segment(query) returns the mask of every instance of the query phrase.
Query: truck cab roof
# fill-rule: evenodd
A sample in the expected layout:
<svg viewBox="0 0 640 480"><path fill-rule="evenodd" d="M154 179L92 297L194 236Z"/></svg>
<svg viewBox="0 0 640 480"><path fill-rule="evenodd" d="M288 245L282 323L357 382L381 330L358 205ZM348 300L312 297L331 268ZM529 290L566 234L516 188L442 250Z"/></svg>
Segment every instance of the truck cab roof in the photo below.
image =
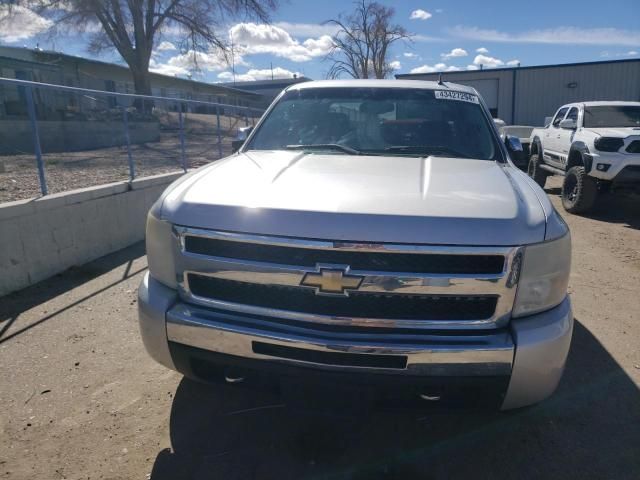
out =
<svg viewBox="0 0 640 480"><path fill-rule="evenodd" d="M434 81L412 80L371 79L348 79L344 80L324 80L305 82L288 86L287 91L317 88L401 88L440 90L444 89L463 92L478 95L477 91L471 87L449 82L445 82L439 83Z"/></svg>
<svg viewBox="0 0 640 480"><path fill-rule="evenodd" d="M590 101L586 102L577 102L563 105L557 109L568 107L584 107L607 106L640 106L640 102L624 101Z"/></svg>

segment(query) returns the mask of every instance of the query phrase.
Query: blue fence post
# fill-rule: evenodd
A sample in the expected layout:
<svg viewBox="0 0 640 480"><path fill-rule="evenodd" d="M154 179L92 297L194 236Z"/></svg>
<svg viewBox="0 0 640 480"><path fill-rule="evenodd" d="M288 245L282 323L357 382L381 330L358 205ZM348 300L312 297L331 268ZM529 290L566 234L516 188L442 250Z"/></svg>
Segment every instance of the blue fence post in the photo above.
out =
<svg viewBox="0 0 640 480"><path fill-rule="evenodd" d="M222 158L223 155L222 150L221 127L220 122L220 115L219 106L216 106L217 135L218 147L219 158Z"/></svg>
<svg viewBox="0 0 640 480"><path fill-rule="evenodd" d="M37 165L40 185L42 195L48 195L48 190L46 180L41 148L33 95L32 88L31 86L26 86L25 89L28 113L31 126L32 134Z"/></svg>
<svg viewBox="0 0 640 480"><path fill-rule="evenodd" d="M130 137L128 119L128 115L126 107L123 107L123 111L124 131L127 148L130 181L133 181L135 177L135 166L132 157Z"/></svg>
<svg viewBox="0 0 640 480"><path fill-rule="evenodd" d="M179 116L179 130L181 149L181 160L183 169L186 173L187 169L185 150L184 125L183 118L183 105L180 101Z"/></svg>

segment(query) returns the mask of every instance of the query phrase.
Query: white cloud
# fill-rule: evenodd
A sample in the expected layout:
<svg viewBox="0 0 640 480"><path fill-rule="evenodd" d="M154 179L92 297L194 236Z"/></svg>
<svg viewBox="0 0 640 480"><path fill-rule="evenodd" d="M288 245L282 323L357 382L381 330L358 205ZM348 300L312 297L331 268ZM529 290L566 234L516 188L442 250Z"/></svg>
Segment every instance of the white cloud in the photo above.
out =
<svg viewBox="0 0 640 480"><path fill-rule="evenodd" d="M414 74L431 73L435 72L436 70L433 66L425 65L421 65L423 66L416 67L410 70L410 73Z"/></svg>
<svg viewBox="0 0 640 480"><path fill-rule="evenodd" d="M290 35L298 37L319 37L325 35L334 35L338 32L339 27L329 24L298 23L282 22L275 22L273 25L289 33Z"/></svg>
<svg viewBox="0 0 640 480"><path fill-rule="evenodd" d="M509 33L475 27L457 26L446 30L449 34L457 38L495 42L523 43L558 44L583 45L607 45L640 46L640 31L636 31L613 28L583 28L568 26L549 29L532 30L519 33Z"/></svg>
<svg viewBox="0 0 640 480"><path fill-rule="evenodd" d="M474 59L473 63L478 66L482 65L483 67L490 68L494 68L502 65L505 63L501 60L490 56L479 54Z"/></svg>
<svg viewBox="0 0 640 480"><path fill-rule="evenodd" d="M251 69L243 74L235 74L235 81L247 81L268 80L272 79L272 72L274 79L285 78L291 78L295 75L300 76L300 72L293 72L281 67L277 67L272 70L270 69ZM217 77L221 80L230 82L233 81L233 73L229 71L220 72Z"/></svg>
<svg viewBox="0 0 640 480"><path fill-rule="evenodd" d="M620 57L631 56L635 56L639 55L639 52L634 50L630 50L632 51L614 53L608 52L610 51L605 51L601 52L600 56L603 57Z"/></svg>
<svg viewBox="0 0 640 480"><path fill-rule="evenodd" d="M173 76L177 76L181 75L186 76L190 75L190 71L183 67L174 66L163 63L159 63L152 58L150 61L149 70L152 72L164 75Z"/></svg>
<svg viewBox="0 0 640 480"><path fill-rule="evenodd" d="M432 66L430 65L423 65L419 67L414 68L410 70L410 73L424 73L445 72L451 72L463 70L459 67L453 66L449 66L444 63L438 63Z"/></svg>
<svg viewBox="0 0 640 480"><path fill-rule="evenodd" d="M287 31L279 27L272 25L249 23L240 23L233 26L230 30L230 37L234 44L234 48L242 55L268 53L297 62L303 62L326 55L333 47L332 38L328 35L323 35L318 38L309 38L302 43L292 38Z"/></svg>
<svg viewBox="0 0 640 480"><path fill-rule="evenodd" d="M197 66L199 68L208 71L217 71L226 69L228 65L228 61L220 53L207 53L190 50L184 54L177 55L169 59L167 63L172 66L186 68L192 68ZM238 64L238 59L236 59L236 64Z"/></svg>
<svg viewBox="0 0 640 480"><path fill-rule="evenodd" d="M467 65L466 70L471 71L479 70L479 67L475 65Z"/></svg>
<svg viewBox="0 0 640 480"><path fill-rule="evenodd" d="M163 41L158 45L157 50L160 51L172 51L177 50L177 47L172 43L168 41Z"/></svg>
<svg viewBox="0 0 640 480"><path fill-rule="evenodd" d="M397 60L396 60L389 63L390 68L394 70L400 70L402 67L401 62Z"/></svg>
<svg viewBox="0 0 640 480"><path fill-rule="evenodd" d="M150 63L150 71L167 75L189 75L194 71L198 69L206 71L218 71L225 70L229 65L228 61L221 53L217 52L206 53L190 50L188 52L171 57L166 63L159 63L153 59ZM242 58L236 56L235 65L247 65Z"/></svg>
<svg viewBox="0 0 640 480"><path fill-rule="evenodd" d="M313 57L324 56L333 48L334 44L332 39L329 35L325 35L316 39L310 38L304 41L303 45L307 50L310 56Z"/></svg>
<svg viewBox="0 0 640 480"><path fill-rule="evenodd" d="M489 50L488 49L484 47L481 47L476 49L476 52L482 54L488 54L489 52Z"/></svg>
<svg viewBox="0 0 640 480"><path fill-rule="evenodd" d="M514 59L507 62L506 61L506 65L511 66L518 66L520 64L520 60L516 59Z"/></svg>
<svg viewBox="0 0 640 480"><path fill-rule="evenodd" d="M420 57L416 54L411 52L404 52L403 55L406 58L418 58Z"/></svg>
<svg viewBox="0 0 640 480"><path fill-rule="evenodd" d="M415 20L426 20L432 17L432 14L422 9L418 9L413 11L412 11L410 15L410 19Z"/></svg>
<svg viewBox="0 0 640 480"><path fill-rule="evenodd" d="M412 40L416 42L443 42L447 40L444 36L437 37L419 34L416 34L411 37L411 41Z"/></svg>
<svg viewBox="0 0 640 480"><path fill-rule="evenodd" d="M13 5L10 13L8 4L4 4L0 6L0 41L8 43L13 43L31 38L39 34L44 32L53 26L52 21L39 15L35 12L25 7Z"/></svg>
<svg viewBox="0 0 640 480"><path fill-rule="evenodd" d="M454 48L448 53L442 53L441 56L442 59L447 60L451 58L468 56L468 52L465 50L461 48Z"/></svg>

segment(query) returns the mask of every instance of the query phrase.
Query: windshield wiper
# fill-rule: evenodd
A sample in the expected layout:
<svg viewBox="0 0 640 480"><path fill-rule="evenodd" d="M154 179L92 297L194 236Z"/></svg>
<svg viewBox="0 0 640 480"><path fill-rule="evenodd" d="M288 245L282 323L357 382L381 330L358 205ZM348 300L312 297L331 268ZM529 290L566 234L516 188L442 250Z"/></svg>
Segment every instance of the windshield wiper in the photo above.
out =
<svg viewBox="0 0 640 480"><path fill-rule="evenodd" d="M284 148L295 150L336 150L353 155L360 155L363 153L358 150L344 145L336 144L299 144L297 145L288 145Z"/></svg>
<svg viewBox="0 0 640 480"><path fill-rule="evenodd" d="M446 146L429 146L425 145L423 146L397 145L384 148L385 152L417 153L427 155L450 156L462 158L472 158L468 155Z"/></svg>

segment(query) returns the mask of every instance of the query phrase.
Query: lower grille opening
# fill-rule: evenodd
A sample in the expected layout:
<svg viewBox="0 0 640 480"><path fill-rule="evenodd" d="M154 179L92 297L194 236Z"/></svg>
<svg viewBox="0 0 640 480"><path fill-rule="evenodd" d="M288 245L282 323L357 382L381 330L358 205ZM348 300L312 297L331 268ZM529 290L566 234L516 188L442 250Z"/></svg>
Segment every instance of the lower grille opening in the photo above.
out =
<svg viewBox="0 0 640 480"><path fill-rule="evenodd" d="M254 353L285 359L303 361L318 364L340 366L367 367L376 368L405 369L407 364L407 356L367 354L338 353L310 350L292 347L264 343L253 341L252 348Z"/></svg>
<svg viewBox="0 0 640 480"><path fill-rule="evenodd" d="M224 280L197 274L188 274L189 289L195 296L246 305L311 314L345 317L417 320L481 320L491 318L496 310L497 296L488 295L478 296L414 295L416 294L353 292L347 297L336 297L316 295L312 289L295 287L255 284L229 280Z"/></svg>

